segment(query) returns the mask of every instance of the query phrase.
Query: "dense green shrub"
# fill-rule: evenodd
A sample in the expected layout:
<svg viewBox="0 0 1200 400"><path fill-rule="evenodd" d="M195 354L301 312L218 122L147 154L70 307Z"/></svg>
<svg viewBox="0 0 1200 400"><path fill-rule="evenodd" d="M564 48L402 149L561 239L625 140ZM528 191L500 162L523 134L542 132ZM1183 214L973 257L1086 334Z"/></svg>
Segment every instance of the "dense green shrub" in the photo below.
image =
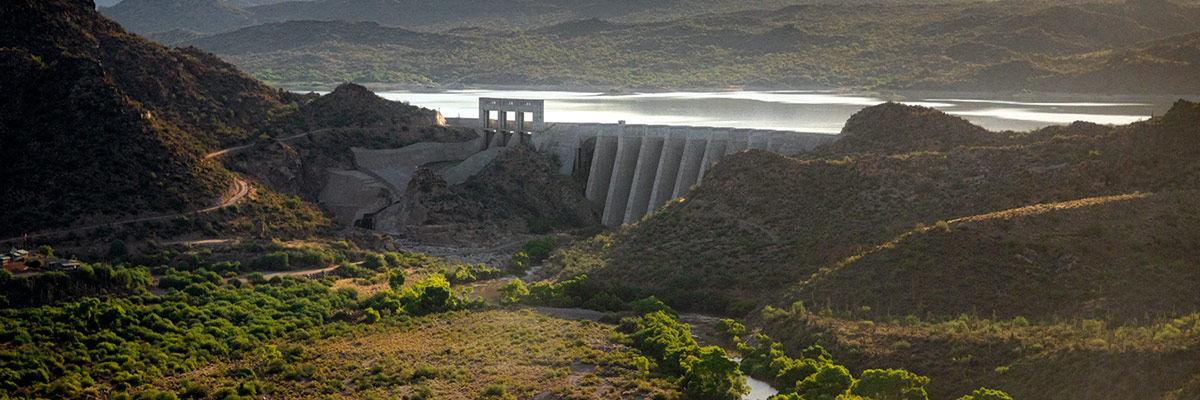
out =
<svg viewBox="0 0 1200 400"><path fill-rule="evenodd" d="M989 389L981 387L970 394L959 398L958 400L1012 400L1012 397L1002 391Z"/></svg>
<svg viewBox="0 0 1200 400"><path fill-rule="evenodd" d="M403 269L394 269L389 272L388 279L388 283L390 288L394 291L399 292L403 286L406 280L406 275Z"/></svg>
<svg viewBox="0 0 1200 400"><path fill-rule="evenodd" d="M529 295L529 291L520 279L513 278L498 288L498 292L500 295L500 300L501 304L513 304L518 302L525 297Z"/></svg>
<svg viewBox="0 0 1200 400"><path fill-rule="evenodd" d="M288 253L284 251L276 251L264 255L260 260L261 269L280 271L290 269L291 264L290 261L290 257Z"/></svg>
<svg viewBox="0 0 1200 400"><path fill-rule="evenodd" d="M723 319L714 324L714 330L719 334L730 339L744 335L746 332L746 326L731 319Z"/></svg>
<svg viewBox="0 0 1200 400"><path fill-rule="evenodd" d="M19 390L31 397L58 398L70 397L89 386L101 386L123 391L152 382L165 375L194 370L215 359L239 360L251 357L273 340L291 336L296 342L321 331L334 313L359 307L354 298L331 292L323 282L291 277L277 278L277 284L238 288L220 285L223 280L213 271L199 270L190 272L169 270L159 284L172 290L163 296L142 295L104 300L89 298L46 306L0 310L0 338L15 345L0 349L0 397L13 395ZM95 264L91 280L109 285L130 285L143 288L150 282L145 267L132 268ZM79 274L39 277L56 283L69 286L83 280ZM220 398L215 394L206 394L200 388L186 385L180 393L185 398ZM143 391L133 398L176 398L172 392ZM261 373L271 373L274 369L264 364L253 367ZM235 393L258 392L239 388Z"/></svg>
<svg viewBox="0 0 1200 400"><path fill-rule="evenodd" d="M717 346L700 347L691 335L689 326L678 321L677 317L664 311L659 310L628 320L623 320L619 329L627 333L635 349L655 361L661 372L680 377L679 382L685 396L691 399L737 400L749 390L736 362L728 359L724 351Z"/></svg>

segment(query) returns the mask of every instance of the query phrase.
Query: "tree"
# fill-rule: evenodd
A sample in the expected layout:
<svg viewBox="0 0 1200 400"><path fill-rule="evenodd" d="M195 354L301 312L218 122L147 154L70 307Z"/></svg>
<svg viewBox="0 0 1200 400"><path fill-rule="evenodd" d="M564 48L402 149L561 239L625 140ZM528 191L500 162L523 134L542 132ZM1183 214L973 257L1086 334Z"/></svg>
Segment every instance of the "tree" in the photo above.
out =
<svg viewBox="0 0 1200 400"><path fill-rule="evenodd" d="M384 257L376 253L368 253L365 257L363 264L362 263L363 267L373 270L379 271L385 268L386 264Z"/></svg>
<svg viewBox="0 0 1200 400"><path fill-rule="evenodd" d="M50 245L40 245L35 251L39 254L46 257L54 257L54 251Z"/></svg>
<svg viewBox="0 0 1200 400"><path fill-rule="evenodd" d="M776 384L781 387L794 387L800 382L813 375L818 372L822 364L816 360L807 358L798 360L785 358L782 366L778 370L776 377Z"/></svg>
<svg viewBox="0 0 1200 400"><path fill-rule="evenodd" d="M659 311L663 311L669 315L677 317L678 313L654 296L651 296L646 298L634 301L630 305L636 315L642 315Z"/></svg>
<svg viewBox="0 0 1200 400"><path fill-rule="evenodd" d="M797 393L807 400L831 400L836 399L839 395L846 394L854 383L854 379L846 368L839 365L827 364L815 374L808 377L797 385Z"/></svg>
<svg viewBox="0 0 1200 400"><path fill-rule="evenodd" d="M32 259L26 260L24 264L27 268L32 269L40 269L43 265L43 261L40 259L34 258Z"/></svg>
<svg viewBox="0 0 1200 400"><path fill-rule="evenodd" d="M500 300L501 304L512 304L518 302L530 293L521 280L516 278L513 278L498 288L498 292L500 295Z"/></svg>
<svg viewBox="0 0 1200 400"><path fill-rule="evenodd" d="M969 395L963 396L957 400L1014 400L1008 394L1002 391L998 390L989 389L981 387Z"/></svg>
<svg viewBox="0 0 1200 400"><path fill-rule="evenodd" d="M917 375L908 371L900 369L873 369L863 371L861 376L851 389L852 394L868 397L877 400L927 400L927 395L923 387L929 382L929 378Z"/></svg>
<svg viewBox="0 0 1200 400"><path fill-rule="evenodd" d="M128 255L128 250L127 246L125 242L121 240L116 240L110 244L108 251L108 255L113 258L123 258Z"/></svg>
<svg viewBox="0 0 1200 400"><path fill-rule="evenodd" d="M697 355L687 357L684 362L686 370L681 381L686 397L693 399L718 400L739 400L743 394L748 393L749 389L744 378L738 368L738 363L727 358L724 350L716 346L701 347Z"/></svg>
<svg viewBox="0 0 1200 400"><path fill-rule="evenodd" d="M399 292L403 286L406 279L406 275L404 271L400 269L393 269L389 274L388 280L389 286L394 292Z"/></svg>
<svg viewBox="0 0 1200 400"><path fill-rule="evenodd" d="M11 272L5 269L1 268L0 269L0 285L2 285L6 284L11 280L12 276Z"/></svg>

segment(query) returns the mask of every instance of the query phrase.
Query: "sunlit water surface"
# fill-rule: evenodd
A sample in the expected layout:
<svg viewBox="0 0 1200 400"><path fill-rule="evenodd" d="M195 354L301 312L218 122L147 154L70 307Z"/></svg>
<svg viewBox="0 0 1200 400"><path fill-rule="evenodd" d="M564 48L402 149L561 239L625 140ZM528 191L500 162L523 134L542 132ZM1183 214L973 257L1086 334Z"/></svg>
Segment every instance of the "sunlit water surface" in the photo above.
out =
<svg viewBox="0 0 1200 400"><path fill-rule="evenodd" d="M657 124L772 129L827 133L837 133L851 115L863 108L891 100L913 105L932 107L963 118L988 129L1021 131L1077 121L1085 121L1102 124L1125 124L1165 113L1179 96L1033 95L1003 95L917 92L884 95L845 93L824 90L784 91L677 92L617 94L585 92L508 90L455 90L437 92L381 91L379 95L390 100L405 101L415 105L438 110L446 117L475 118L478 114L478 97L545 99L546 122L583 122L614 123L622 119L631 124ZM1199 100L1200 96L1190 96L1190 100Z"/></svg>

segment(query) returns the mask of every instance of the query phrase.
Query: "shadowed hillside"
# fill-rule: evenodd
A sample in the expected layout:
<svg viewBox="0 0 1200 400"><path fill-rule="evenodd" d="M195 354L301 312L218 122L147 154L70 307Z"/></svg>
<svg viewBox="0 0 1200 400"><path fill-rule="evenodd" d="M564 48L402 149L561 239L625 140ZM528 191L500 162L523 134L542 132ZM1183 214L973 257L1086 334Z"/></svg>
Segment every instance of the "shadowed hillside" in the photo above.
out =
<svg viewBox="0 0 1200 400"><path fill-rule="evenodd" d="M1193 228L1200 223L1200 196L1194 191L1104 197L1037 205L958 219L908 232L885 244L839 262L798 286L796 298L811 304L827 304L840 309L857 309L867 305L874 316L933 313L938 315L989 312L1004 320L1019 316L1047 320L1056 315L1126 321L1160 313L1168 315L1200 309L1200 300L1190 293L1200 285L1200 272L1194 261L1200 258L1200 232Z"/></svg>
<svg viewBox="0 0 1200 400"><path fill-rule="evenodd" d="M73 223L86 216L115 216L138 210L154 211L177 210L208 204L232 186L231 176L215 163L203 159L204 154L224 144L240 141L295 98L259 83L212 56L194 49L172 50L130 34L96 13L88 0L20 1L0 7L5 24L0 27L0 55L6 72L0 80L0 89L7 93L0 102L0 140L5 151L20 157L10 158L0 182L7 190L0 204L6 211L0 219L0 231L10 234Z"/></svg>
<svg viewBox="0 0 1200 400"><path fill-rule="evenodd" d="M599 286L633 297L652 294L680 307L745 316L795 352L816 343L846 357L851 367L896 366L931 377L930 397L945 398L981 385L1000 388L1018 398L1159 398L1178 391L1194 392L1200 365L1195 361L1198 303L1194 295L1200 281L1195 227L1200 210L1200 105L1179 100L1166 115L1123 127L1080 123L1025 132L988 132L934 110L891 103L863 109L846 124L845 140L792 159L754 149L721 158L692 193L640 222L582 242L554 255L547 269L559 282L584 273Z"/></svg>
<svg viewBox="0 0 1200 400"><path fill-rule="evenodd" d="M923 108L887 104L862 110L847 125L847 140L813 152L831 157L790 159L756 150L722 158L695 192L657 214L608 238L613 243L597 253L604 265L591 271L572 271L579 266L566 264L567 274L586 272L591 276L653 290L680 303L700 307L725 307L712 298L749 296L763 298L809 278L814 272L887 242L919 224L932 225L938 222L1027 206L1143 191L1191 190L1200 186L1200 166L1195 162L1200 116L1194 103L1180 102L1164 117L1120 128L1081 123L1008 136L984 131L938 112ZM896 147L890 138L925 138L914 142L928 147ZM872 148L882 143L881 154Z"/></svg>

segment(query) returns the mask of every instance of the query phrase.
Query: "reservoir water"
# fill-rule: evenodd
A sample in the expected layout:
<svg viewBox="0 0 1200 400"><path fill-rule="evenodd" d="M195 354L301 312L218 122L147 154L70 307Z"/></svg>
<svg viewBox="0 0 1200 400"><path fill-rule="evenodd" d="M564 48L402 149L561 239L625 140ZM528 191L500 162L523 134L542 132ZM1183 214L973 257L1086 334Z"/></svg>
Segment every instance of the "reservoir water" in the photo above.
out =
<svg viewBox="0 0 1200 400"><path fill-rule="evenodd" d="M446 117L474 118L478 115L477 98L488 97L545 99L546 122L583 122L614 123L622 119L631 124L661 124L789 130L806 132L837 133L851 115L863 108L891 100L913 105L932 107L996 131L1010 130L1021 131L1059 124L1068 124L1077 120L1103 124L1125 124L1165 113L1179 96L1122 96L1057 94L1037 95L1032 94L1006 95L918 92L881 95L877 93L849 93L826 90L680 92L650 93L620 93L508 90L454 90L438 92L384 91L376 92L384 98L438 110ZM1191 100L1199 100L1200 96L1183 96Z"/></svg>

